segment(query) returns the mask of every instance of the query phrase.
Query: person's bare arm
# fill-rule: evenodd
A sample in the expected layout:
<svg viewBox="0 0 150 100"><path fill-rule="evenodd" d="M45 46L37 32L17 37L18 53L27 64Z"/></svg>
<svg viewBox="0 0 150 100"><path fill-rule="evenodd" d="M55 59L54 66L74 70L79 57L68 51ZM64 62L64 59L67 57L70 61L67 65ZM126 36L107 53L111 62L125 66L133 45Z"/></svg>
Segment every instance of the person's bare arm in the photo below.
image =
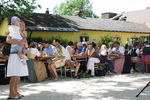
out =
<svg viewBox="0 0 150 100"><path fill-rule="evenodd" d="M7 35L6 40L7 43L12 44L24 45L25 43L25 41L21 40L23 41L16 41L11 38L11 36Z"/></svg>

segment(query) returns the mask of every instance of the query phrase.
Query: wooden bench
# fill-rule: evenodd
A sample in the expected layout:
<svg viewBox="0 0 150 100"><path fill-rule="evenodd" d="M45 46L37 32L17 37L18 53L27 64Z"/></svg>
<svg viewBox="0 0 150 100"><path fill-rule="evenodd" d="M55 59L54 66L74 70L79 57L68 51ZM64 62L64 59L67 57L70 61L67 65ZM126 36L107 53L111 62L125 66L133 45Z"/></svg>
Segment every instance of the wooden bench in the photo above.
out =
<svg viewBox="0 0 150 100"><path fill-rule="evenodd" d="M95 63L94 66L95 67L95 74L96 74L96 71L102 71L103 74L102 76L105 76L106 73L106 65L107 63ZM99 75L98 75L99 76ZM100 76L101 76L101 75Z"/></svg>

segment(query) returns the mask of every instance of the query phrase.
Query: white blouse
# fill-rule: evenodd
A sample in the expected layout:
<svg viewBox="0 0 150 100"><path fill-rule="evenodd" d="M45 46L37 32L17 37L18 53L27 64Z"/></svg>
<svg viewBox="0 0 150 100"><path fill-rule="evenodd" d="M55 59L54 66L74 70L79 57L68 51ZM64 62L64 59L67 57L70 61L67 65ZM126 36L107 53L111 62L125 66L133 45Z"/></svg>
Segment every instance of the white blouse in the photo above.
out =
<svg viewBox="0 0 150 100"><path fill-rule="evenodd" d="M119 47L119 48L114 47L112 50L114 52L118 52L124 55L125 51L124 47L120 46Z"/></svg>

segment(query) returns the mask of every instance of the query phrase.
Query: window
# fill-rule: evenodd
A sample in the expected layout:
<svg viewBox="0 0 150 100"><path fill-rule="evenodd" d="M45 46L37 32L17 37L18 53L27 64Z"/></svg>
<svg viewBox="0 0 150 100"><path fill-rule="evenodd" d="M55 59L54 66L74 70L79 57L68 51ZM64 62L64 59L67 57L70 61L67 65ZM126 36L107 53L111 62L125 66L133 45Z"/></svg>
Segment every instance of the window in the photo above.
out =
<svg viewBox="0 0 150 100"><path fill-rule="evenodd" d="M113 40L120 42L121 42L121 37L117 36L113 38L115 39Z"/></svg>
<svg viewBox="0 0 150 100"><path fill-rule="evenodd" d="M85 42L83 41L88 42L89 40L89 36L87 35L81 35L80 38L80 42Z"/></svg>

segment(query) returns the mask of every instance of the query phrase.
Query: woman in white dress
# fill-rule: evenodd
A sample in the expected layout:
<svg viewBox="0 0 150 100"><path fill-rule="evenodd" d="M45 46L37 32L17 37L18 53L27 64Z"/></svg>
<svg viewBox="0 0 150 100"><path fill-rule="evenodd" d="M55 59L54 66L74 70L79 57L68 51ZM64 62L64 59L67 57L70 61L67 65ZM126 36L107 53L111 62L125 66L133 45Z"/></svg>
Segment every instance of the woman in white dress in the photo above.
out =
<svg viewBox="0 0 150 100"><path fill-rule="evenodd" d="M7 72L7 77L10 77L10 91L8 100L9 99L20 99L24 96L20 94L17 89L19 81L21 76L28 76L28 70L27 65L22 63L17 53L18 52L12 52L12 46L15 45L23 45L23 47L26 43L26 42L21 35L19 31L20 29L20 25L24 25L20 23L20 19L18 17L14 16L13 18L12 16L11 23L12 24L9 28L8 32L9 34L7 36L6 41L11 44L11 48L9 57L8 61ZM21 41L17 41L13 40L13 38L22 39Z"/></svg>

